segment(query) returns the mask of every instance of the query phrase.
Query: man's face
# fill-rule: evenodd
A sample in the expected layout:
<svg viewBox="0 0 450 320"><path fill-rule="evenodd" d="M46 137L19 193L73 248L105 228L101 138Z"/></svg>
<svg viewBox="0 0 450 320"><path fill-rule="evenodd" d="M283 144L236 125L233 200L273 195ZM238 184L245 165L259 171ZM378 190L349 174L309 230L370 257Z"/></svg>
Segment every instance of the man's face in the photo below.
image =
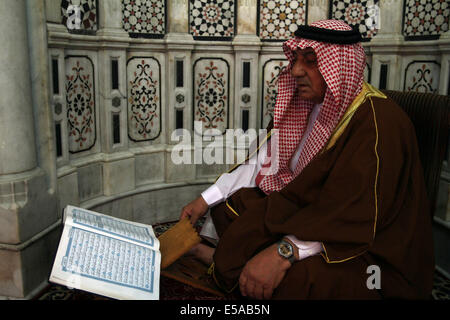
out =
<svg viewBox="0 0 450 320"><path fill-rule="evenodd" d="M304 49L297 49L296 54L296 58L291 71L291 75L296 79L297 85L297 92L300 98L305 100L309 100L315 103L321 103L323 102L327 86L325 81L320 72L318 66L317 58L312 48L309 47Z"/></svg>

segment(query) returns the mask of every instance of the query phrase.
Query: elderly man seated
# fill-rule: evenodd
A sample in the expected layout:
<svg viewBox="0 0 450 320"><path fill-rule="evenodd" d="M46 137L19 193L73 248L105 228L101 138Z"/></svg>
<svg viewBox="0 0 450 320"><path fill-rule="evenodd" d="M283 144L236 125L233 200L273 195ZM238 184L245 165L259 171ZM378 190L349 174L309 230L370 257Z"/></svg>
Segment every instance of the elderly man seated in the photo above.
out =
<svg viewBox="0 0 450 320"><path fill-rule="evenodd" d="M181 218L189 217L193 224L210 210L211 220L207 218L204 228L213 227L212 235L217 234L218 242L216 249L202 243L190 250L213 269L212 276L219 286L229 292L238 288L243 296L260 299L340 299L429 298L431 291L434 266L430 218L424 181L414 129L407 115L389 98L362 80L366 62L360 34L342 21L327 20L299 27L293 38L282 45L290 64L280 76L272 132L278 132L278 170L267 174L264 169L273 157L267 151L273 139L269 137L260 145L253 162L248 160L230 172L224 174L200 196L182 209Z"/></svg>

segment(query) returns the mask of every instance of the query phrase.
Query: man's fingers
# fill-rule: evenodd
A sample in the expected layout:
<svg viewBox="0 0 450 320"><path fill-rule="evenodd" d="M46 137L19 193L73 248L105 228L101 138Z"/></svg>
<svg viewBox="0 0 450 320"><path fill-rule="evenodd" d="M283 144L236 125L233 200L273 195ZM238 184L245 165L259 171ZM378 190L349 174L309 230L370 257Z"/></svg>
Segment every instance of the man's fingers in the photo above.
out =
<svg viewBox="0 0 450 320"><path fill-rule="evenodd" d="M246 287L247 296L252 297L250 298L255 298L256 283L255 282L251 280L247 280Z"/></svg>
<svg viewBox="0 0 450 320"><path fill-rule="evenodd" d="M255 284L254 289L253 297L259 300L262 300L264 297L264 290L262 285Z"/></svg>

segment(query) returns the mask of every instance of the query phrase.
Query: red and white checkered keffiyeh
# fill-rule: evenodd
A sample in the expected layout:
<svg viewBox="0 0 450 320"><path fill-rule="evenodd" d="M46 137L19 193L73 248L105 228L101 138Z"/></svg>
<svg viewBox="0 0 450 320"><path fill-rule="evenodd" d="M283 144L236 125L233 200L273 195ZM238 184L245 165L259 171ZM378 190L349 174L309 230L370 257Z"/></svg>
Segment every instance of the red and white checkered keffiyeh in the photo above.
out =
<svg viewBox="0 0 450 320"><path fill-rule="evenodd" d="M296 37L287 41L283 45L283 50L289 61L289 65L279 78L277 99L274 111L274 129L278 129L278 170L275 174L269 175L257 174L256 183L266 194L280 190L299 174L327 143L334 129L349 106L362 89L365 64L365 55L364 50L360 43L354 44L334 44ZM289 169L289 161L298 146L307 127L309 115L314 105L311 101L301 100L296 93L296 80L291 74L291 69L295 59L295 52L298 48L303 49L311 46L317 56L319 69L327 85L325 96L320 112L304 145L294 172ZM314 27L337 30L351 30L351 27L342 21L334 20L324 20L310 24Z"/></svg>

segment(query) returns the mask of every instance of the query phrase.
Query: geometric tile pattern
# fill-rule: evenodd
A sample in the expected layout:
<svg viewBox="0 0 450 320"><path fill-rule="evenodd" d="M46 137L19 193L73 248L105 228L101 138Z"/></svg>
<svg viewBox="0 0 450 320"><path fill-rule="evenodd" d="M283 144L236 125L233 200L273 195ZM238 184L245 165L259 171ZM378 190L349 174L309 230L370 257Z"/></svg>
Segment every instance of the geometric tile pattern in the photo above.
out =
<svg viewBox="0 0 450 320"><path fill-rule="evenodd" d="M234 36L235 16L235 1L231 0L190 0L190 33L195 37L229 38Z"/></svg>
<svg viewBox="0 0 450 320"><path fill-rule="evenodd" d="M405 13L403 30L404 36L412 37L423 36L436 36L449 30L449 20L450 6L448 0L406 0L404 4L405 6L404 11Z"/></svg>
<svg viewBox="0 0 450 320"><path fill-rule="evenodd" d="M297 0L293 1L285 0L260 0L259 15L259 35L262 40L286 40L292 37L297 28L298 25L304 25L306 21L307 0Z"/></svg>
<svg viewBox="0 0 450 320"><path fill-rule="evenodd" d="M96 8L97 0L61 0L62 24L66 26L71 30L97 30L97 6ZM81 20L79 25L75 26L76 24L77 12L80 14L79 19Z"/></svg>
<svg viewBox="0 0 450 320"><path fill-rule="evenodd" d="M436 61L414 61L407 65L405 72L405 80L404 91L411 91L427 93L437 93L439 88L440 66Z"/></svg>
<svg viewBox="0 0 450 320"><path fill-rule="evenodd" d="M339 20L343 20L350 25L358 28L364 40L369 40L376 34L379 27L379 8L378 6L379 0L364 0L360 1L350 0L333 0L330 15L331 18Z"/></svg>
<svg viewBox="0 0 450 320"><path fill-rule="evenodd" d="M130 33L146 34L161 35L165 35L165 1L157 0L123 0L122 6L123 14L123 26L124 30Z"/></svg>
<svg viewBox="0 0 450 320"><path fill-rule="evenodd" d="M194 90L193 94L194 108L194 121L198 121L202 123L202 131L209 129L214 129L224 133L228 125L229 88L229 66L227 62L220 58L200 58L195 61L193 70L194 74Z"/></svg>
<svg viewBox="0 0 450 320"><path fill-rule="evenodd" d="M84 151L90 149L95 143L96 134L95 125L95 101L94 78L94 67L91 61L88 57L82 57L68 56L65 61L66 79L65 83L68 132L69 148L69 152L74 153Z"/></svg>
<svg viewBox="0 0 450 320"><path fill-rule="evenodd" d="M127 81L128 103L128 135L131 140L136 141L143 141L152 140L158 137L161 131L161 89L160 64L155 58L149 57L136 57L129 60L127 64Z"/></svg>
<svg viewBox="0 0 450 320"><path fill-rule="evenodd" d="M273 118L273 113L277 96L278 86L278 81L280 73L288 66L288 60L282 59L271 59L266 62L263 67L263 86L262 103L261 124L261 128L265 129L269 123Z"/></svg>

